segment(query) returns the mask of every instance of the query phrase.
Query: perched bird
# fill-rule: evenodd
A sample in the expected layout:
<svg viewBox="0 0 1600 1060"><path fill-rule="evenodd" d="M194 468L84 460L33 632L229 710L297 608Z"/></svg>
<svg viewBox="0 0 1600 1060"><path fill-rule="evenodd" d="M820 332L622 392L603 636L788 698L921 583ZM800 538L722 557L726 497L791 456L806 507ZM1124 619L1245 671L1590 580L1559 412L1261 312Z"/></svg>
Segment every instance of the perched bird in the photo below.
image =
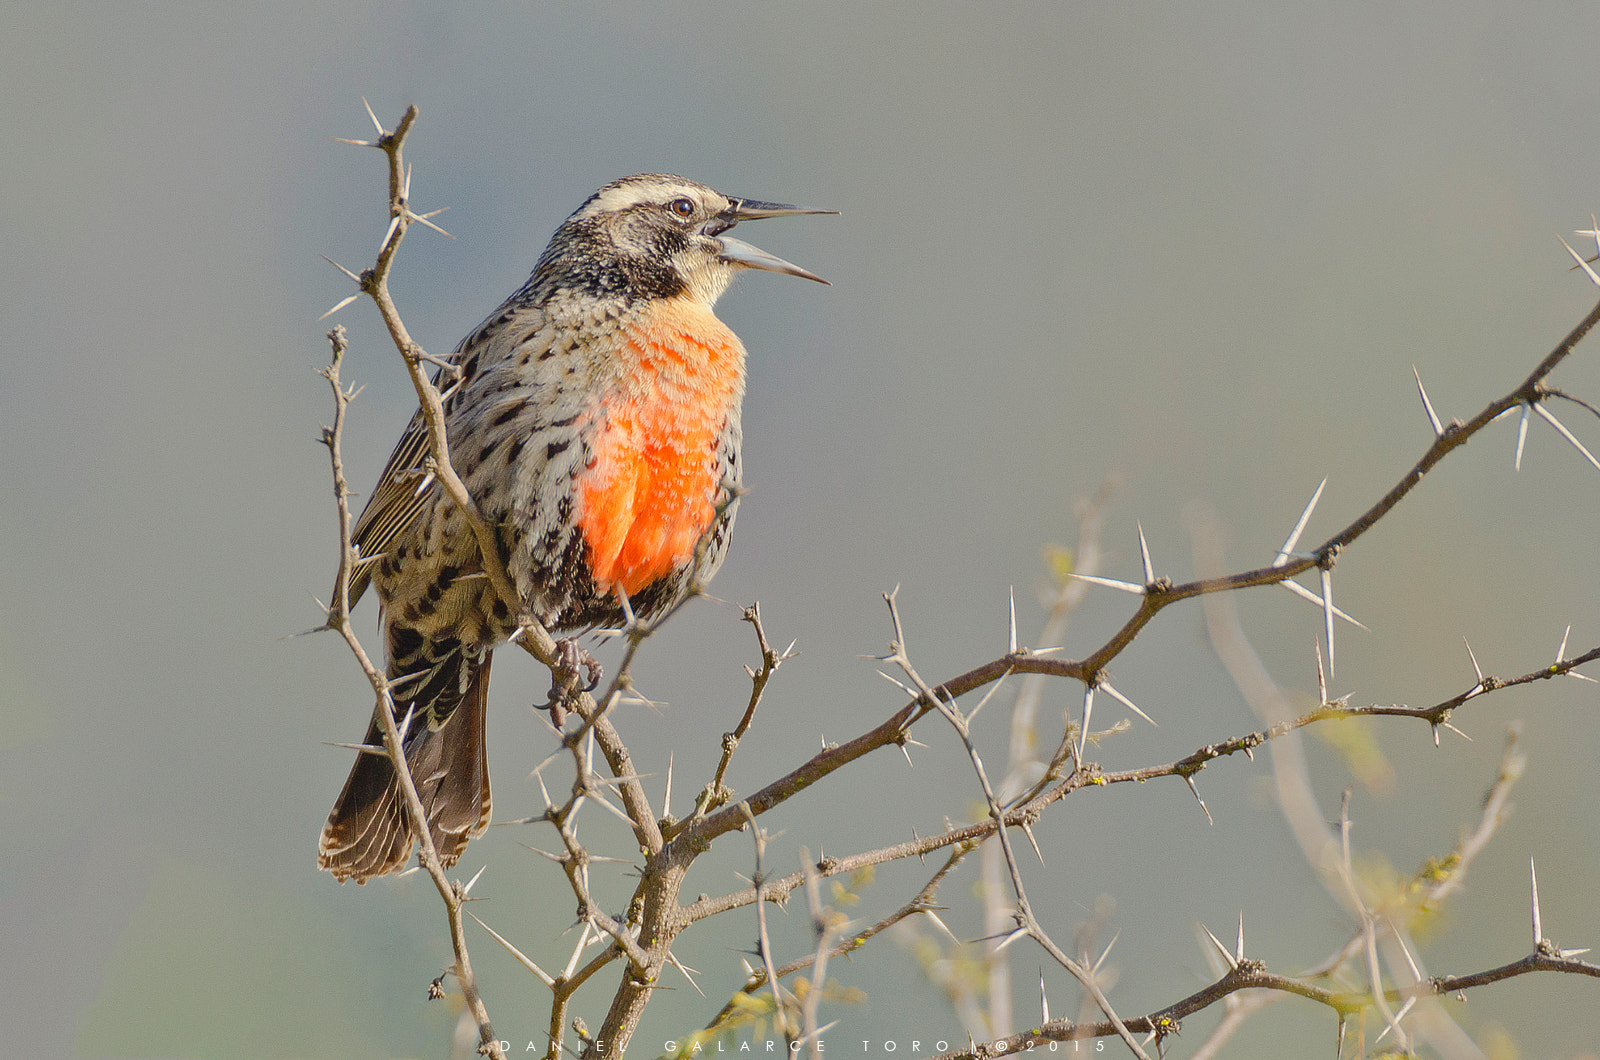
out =
<svg viewBox="0 0 1600 1060"><path fill-rule="evenodd" d="M712 308L739 270L757 269L826 281L727 234L740 221L822 211L728 196L682 177L642 173L602 187L559 227L528 280L458 346L440 376L452 463L494 534L520 602L499 599L482 570L477 543L464 518L424 468L430 447L420 411L409 424L352 532L361 557L349 590L352 605L370 583L377 593L396 721L410 717L403 745L439 857L449 866L489 824L491 805L485 750L485 709L492 650L516 631L519 613L533 614L552 632L569 633L625 622L625 607L641 619L659 614L716 571L725 555L740 490L740 407L745 385L745 349ZM404 867L416 842L389 758L361 753L320 836L319 866L357 883ZM364 743L382 745L381 720L375 716Z"/></svg>

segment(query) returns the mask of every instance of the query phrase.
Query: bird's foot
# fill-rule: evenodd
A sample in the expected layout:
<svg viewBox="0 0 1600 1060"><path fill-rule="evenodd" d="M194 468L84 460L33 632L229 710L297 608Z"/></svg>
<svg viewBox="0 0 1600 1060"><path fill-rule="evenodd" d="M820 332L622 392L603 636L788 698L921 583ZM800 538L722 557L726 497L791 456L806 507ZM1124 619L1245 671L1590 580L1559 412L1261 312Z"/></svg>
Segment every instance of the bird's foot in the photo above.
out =
<svg viewBox="0 0 1600 1060"><path fill-rule="evenodd" d="M563 638L556 642L557 651L555 662L551 669L552 681L548 702L537 709L550 711L553 724L559 729L564 725L568 702L582 692L594 692L603 677L603 666L573 638ZM587 684L580 683L587 679Z"/></svg>

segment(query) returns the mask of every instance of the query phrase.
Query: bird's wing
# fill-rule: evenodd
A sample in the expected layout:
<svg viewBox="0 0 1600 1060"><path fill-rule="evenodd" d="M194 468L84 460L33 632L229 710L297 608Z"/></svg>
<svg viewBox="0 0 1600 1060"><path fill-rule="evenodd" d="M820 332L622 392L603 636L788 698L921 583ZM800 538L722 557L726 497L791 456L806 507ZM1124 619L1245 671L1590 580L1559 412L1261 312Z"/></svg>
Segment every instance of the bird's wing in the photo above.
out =
<svg viewBox="0 0 1600 1060"><path fill-rule="evenodd" d="M432 484L422 469L430 454L427 426L419 409L413 416L386 464L375 488L352 528L352 541L358 560L350 578L349 603L352 608L370 583L373 567L414 520L428 502Z"/></svg>
<svg viewBox="0 0 1600 1060"><path fill-rule="evenodd" d="M350 578L349 603L353 607L370 583L373 569L430 503L435 484L424 469L431 451L426 423L420 409L412 417L385 466L369 499L352 527L352 542L357 552L357 564ZM521 292L506 301L455 348L449 359L451 364L465 366L466 378L444 406L447 420L459 402L473 399L465 395L473 378L482 376L515 345L514 338L527 336L531 327L535 331L544 319L543 313L521 301ZM436 386L445 381L446 370L442 369L433 379Z"/></svg>

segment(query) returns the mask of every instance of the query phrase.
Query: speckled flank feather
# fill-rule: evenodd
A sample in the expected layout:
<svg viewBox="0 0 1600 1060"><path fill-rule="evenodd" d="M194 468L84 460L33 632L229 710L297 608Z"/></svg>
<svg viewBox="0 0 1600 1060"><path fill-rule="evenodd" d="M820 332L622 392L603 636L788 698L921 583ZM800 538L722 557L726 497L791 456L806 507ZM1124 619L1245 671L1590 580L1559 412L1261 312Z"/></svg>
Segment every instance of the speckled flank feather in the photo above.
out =
<svg viewBox="0 0 1600 1060"><path fill-rule="evenodd" d="M711 307L741 266L810 274L720 235L739 220L801 210L732 199L683 178L651 174L617 180L596 193L558 230L528 281L457 348L451 360L460 370L444 407L453 464L497 535L502 558L527 611L558 633L623 622L619 591L640 616L658 614L715 573L725 553L740 487L740 404L744 390L744 348ZM495 598L462 515L422 470L428 448L420 414L409 425L353 531L363 562L352 584L352 604L370 584L379 597L397 720L413 714L406 746L440 854L450 861L487 825L490 800L484 753L484 707L492 649L516 630L518 610ZM387 759L362 754L322 833L319 863L341 879L364 880L403 868L415 843ZM375 721L366 742L382 743Z"/></svg>

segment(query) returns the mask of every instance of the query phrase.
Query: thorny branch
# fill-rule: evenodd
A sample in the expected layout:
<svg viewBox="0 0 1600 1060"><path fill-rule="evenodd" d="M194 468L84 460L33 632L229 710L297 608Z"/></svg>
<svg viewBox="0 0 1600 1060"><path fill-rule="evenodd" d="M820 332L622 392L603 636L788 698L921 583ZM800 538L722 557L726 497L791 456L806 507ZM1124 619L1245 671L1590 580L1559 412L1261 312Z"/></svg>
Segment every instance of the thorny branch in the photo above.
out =
<svg viewBox="0 0 1600 1060"><path fill-rule="evenodd" d="M1133 1054L1141 1060L1149 1058L1117 1015L1091 972L1070 957L1055 944L1034 915L1023 884L1019 865L1010 840L1009 829L1000 825L1006 818L972 739L967 719L952 700L942 700L930 689L914 668L906 652L905 639L893 592L884 596L890 612L894 633L890 654L885 660L898 666L916 688L924 700L931 701L956 732L961 741L981 787L1005 861L1016 902L1015 915L1017 929L1002 946L1023 935L1030 936L1081 983ZM1029 822L1023 821L1019 826L1032 838Z"/></svg>
<svg viewBox="0 0 1600 1060"><path fill-rule="evenodd" d="M1464 425L1456 420L1446 425L1415 464L1379 501L1309 554L1280 565L1182 584L1148 586L1140 608L1115 635L1081 662L1082 676L1092 682L1102 669L1122 652L1159 611L1177 601L1200 595L1281 582L1313 568L1329 569L1339 552L1359 538L1413 491L1424 475L1498 417L1522 405L1536 406L1552 393L1542 382L1600 320L1600 303L1596 304L1516 389L1490 403Z"/></svg>
<svg viewBox="0 0 1600 1060"><path fill-rule="evenodd" d="M726 773L742 739L748 733L769 680L780 664L795 656L792 643L783 653L776 652L768 642L761 622L759 604L754 604L743 610L742 619L751 624L757 638L762 664L759 671L746 667L752 683L751 695L744 714L734 729L723 736L722 753L712 780L700 797L696 809L697 816L725 805L732 793L725 786Z"/></svg>
<svg viewBox="0 0 1600 1060"><path fill-rule="evenodd" d="M492 529L487 525L466 487L451 465L442 396L427 370L429 363L438 363L411 338L387 285L398 251L412 222L420 219L410 208L411 171L403 159L404 143L419 113L413 104L391 133L379 127L377 139L361 143L380 149L388 159L388 201L391 223L373 266L356 277L361 291L373 300L395 347L401 354L418 397L420 410L426 423L432 460L429 469L464 516L479 546L480 559L494 589L515 614L521 614L521 601L506 571ZM444 362L440 375L454 375L455 365Z"/></svg>
<svg viewBox="0 0 1600 1060"><path fill-rule="evenodd" d="M823 1060L823 1036L837 1021L823 1025L819 1023L819 1012L822 999L828 961L834 953L832 945L839 925L831 918L821 903L818 874L810 867L809 852L802 847L800 854L804 874L807 905L815 938L814 950L810 963L810 987L801 999L802 1025L802 1039L812 1060Z"/></svg>
<svg viewBox="0 0 1600 1060"><path fill-rule="evenodd" d="M822 951L830 958L846 955L859 949L870 940L901 921L919 914L936 918L938 908L934 903L939 886L949 874L975 848L975 844L957 844L937 871L913 898L898 909L866 928L850 933L834 946ZM808 864L808 869L779 879L763 881L761 901L783 902L795 888L821 877L824 862ZM753 969L738 996L750 997L768 984L770 972L764 967ZM715 1034L725 1022L740 1010L734 998L707 1025L701 1036L702 1040ZM775 973L780 979L816 964L817 954L813 954L790 961L776 968ZM721 906L719 911L754 903L757 899L754 887L748 893L749 901ZM813 988L820 986L818 978L813 977ZM827 875L837 875L840 870L832 869Z"/></svg>
<svg viewBox="0 0 1600 1060"><path fill-rule="evenodd" d="M1267 971L1262 962L1246 958L1209 986L1153 1013L1123 1021L1128 1030L1158 1041L1178 1032L1185 1017L1201 1011L1236 992L1250 990L1272 990L1307 998L1348 1016L1370 1005L1371 995L1365 992L1338 991ZM1600 966L1575 959L1536 953L1516 962L1468 976L1437 978L1411 992L1386 991L1386 998L1400 1003L1413 996L1439 996L1533 972L1558 972L1600 978ZM1081 1024L1062 1018L1002 1040L940 1054L930 1060L980 1060L1026 1050L1042 1043L1109 1037L1117 1031L1109 1021Z"/></svg>
<svg viewBox="0 0 1600 1060"><path fill-rule="evenodd" d="M1453 697L1431 707L1407 708L1350 707L1327 703L1285 722L1206 745L1170 763L1109 772L1091 765L1060 778L1044 789L1036 789L1003 807L1007 827L1019 827L1037 820L1045 808L1076 791L1101 789L1124 783L1140 783L1159 778L1192 776L1212 761L1240 753L1251 755L1255 749L1296 730L1333 719L1379 713L1427 720L1460 697ZM829 857L817 863L817 871L825 878L855 872L863 868L927 854L958 845L975 845L997 833L996 823L992 818L894 845L850 855ZM753 887L721 896L703 898L682 908L685 918L695 922L756 901ZM766 893L769 900L781 900L804 882L802 874L796 873L767 882ZM1546 668L1498 684L1503 689L1552 673ZM1582 657L1562 663L1562 674L1578 663Z"/></svg>
<svg viewBox="0 0 1600 1060"><path fill-rule="evenodd" d="M758 929L757 957L760 962L773 997L773 1017L776 1028L783 1034L790 1054L797 1050L796 1040L801 1033L800 1022L792 1010L798 1007L796 1001L782 986L776 968L766 915L764 859L768 836L745 807L740 803L747 819L755 849L755 868L752 880L756 895L755 905Z"/></svg>
<svg viewBox="0 0 1600 1060"><path fill-rule="evenodd" d="M1300 996L1324 1004L1338 1014L1342 1026L1347 1017L1360 1013L1374 1002L1373 992L1332 989L1317 982L1334 977L1349 959L1367 949L1369 932L1364 924L1349 941L1326 960L1295 977L1269 973L1262 962L1245 957L1242 924L1238 946L1231 953L1211 936L1224 970L1216 981L1190 996L1147 1015L1125 1020L1126 1027L1158 1043L1180 1031L1183 1019L1237 994L1244 1002L1233 1011L1248 1014L1281 997ZM1478 827L1462 837L1449 855L1426 862L1400 889L1417 913L1430 909L1461 884L1470 863L1502 821L1506 797L1524 766L1513 727L1495 779L1486 795ZM1575 959L1581 951L1562 950L1546 939L1538 938L1529 957L1478 973L1433 977L1402 989L1388 988L1378 992L1384 1004L1399 1003L1402 1012L1416 999L1446 995L1541 970L1600 978L1600 966ZM1025 1049L1042 1042L1081 1040L1109 1036L1116 1032L1110 1021L1091 1022L1049 1019L1026 1033L942 1055L939 1060L985 1058ZM1236 1029L1236 1021L1228 1020L1205 1042L1195 1056L1215 1056L1214 1049ZM1393 924L1393 910L1383 914Z"/></svg>
<svg viewBox="0 0 1600 1060"><path fill-rule="evenodd" d="M1074 679L1094 687L1101 679L1103 670L1163 608L1183 599L1286 581L1297 574L1330 562L1335 554L1350 545L1411 492L1423 475L1500 415L1526 401L1537 401L1550 394L1543 381L1600 319L1599 302L1518 387L1490 404L1464 425L1452 420L1419 460L1381 500L1307 556L1255 570L1175 584L1159 580L1145 586L1139 610L1107 642L1080 661L1050 659L1022 647L930 689L928 696L916 696L886 721L852 741L826 749L745 800L758 816L851 762L888 744L902 745L911 726L935 708L937 701L955 699L1010 674L1036 674ZM1360 713L1420 717L1436 725L1447 723L1451 711L1471 697L1492 689L1493 677L1426 713L1399 707L1354 708ZM693 833L703 843L739 826L739 815L727 807L694 826ZM1514 681L1519 684L1556 676L1600 657L1600 646L1586 653ZM1202 750L1190 768L1178 775L1189 776L1213 756ZM1220 754L1247 749L1237 746Z"/></svg>
<svg viewBox="0 0 1600 1060"><path fill-rule="evenodd" d="M1070 619L1090 591L1091 582L1064 576L1067 572L1093 576L1099 573L1103 558L1102 539L1105 507L1119 484L1115 476L1107 476L1092 497L1077 504L1078 540L1070 552L1054 547L1047 549L1052 575L1039 599L1045 610L1044 621L1034 639L1034 653L1053 650L1064 644ZM986 1028L993 1035L1003 1034L1013 1027L1011 962L1012 952L995 941L1003 938L1012 919L1002 853L998 844L985 844L981 850L979 867L983 914L983 935L990 940L981 986ZM1032 674L1020 679L1011 713L1005 770L998 789L1002 803L1011 801L1050 768L1037 734L1037 717L1046 692L1055 683L1042 675ZM1014 649L1018 641L1014 598L1008 621L1008 650ZM990 699L1001 687L998 681L983 698ZM1146 554L1142 529L1140 533L1141 553ZM980 707L974 707L968 714L969 723ZM977 999L961 999L974 1006Z"/></svg>
<svg viewBox="0 0 1600 1060"><path fill-rule="evenodd" d="M561 1055L574 993L607 965L621 961L624 971L603 1026L592 1036L580 1018L571 1020L586 1057L621 1056L668 964L689 975L670 950L678 935L696 922L753 903L762 925L762 970L746 981L744 995L771 986L780 1014L787 1004L779 980L808 966L819 981L827 959L858 947L890 925L920 913L937 922L932 896L942 878L987 838L997 837L1015 898L1016 938L1028 935L1078 978L1107 1018L1100 1022L1047 1021L1030 1036L1005 1043L1010 1052L1030 1042L1118 1035L1135 1056L1146 1057L1134 1034L1158 1043L1186 1016L1240 991L1275 991L1312 998L1344 1015L1393 1001L1401 1006L1389 1021L1395 1031L1413 998L1478 986L1537 970L1596 976L1600 970L1538 938L1532 956L1486 972L1427 980L1406 989L1385 988L1376 973L1367 992L1337 991L1300 978L1277 976L1243 955L1242 939L1225 975L1193 996L1138 1019L1119 1020L1089 969L1068 957L1045 933L1032 913L1008 829L1029 827L1049 805L1079 790L1176 775L1189 783L1210 761L1253 749L1318 721L1365 716L1413 717L1439 730L1468 699L1567 673L1600 658L1600 647L1506 681L1483 675L1469 690L1427 708L1327 702L1297 717L1278 719L1259 730L1206 746L1168 764L1108 773L1080 757L1089 740L1087 708L1077 742L1070 724L1054 754L1025 791L991 786L971 737L970 718L955 705L958 698L1014 674L1082 681L1088 707L1096 687L1127 703L1104 682L1104 670L1160 611L1180 600L1283 582L1317 567L1323 586L1321 598L1295 585L1333 616L1330 572L1337 557L1408 495L1426 473L1495 419L1519 407L1537 411L1576 445L1576 440L1541 408L1546 398L1569 397L1544 381L1600 318L1598 304L1519 386L1466 421L1442 425L1427 405L1436 438L1408 472L1373 506L1309 553L1284 552L1272 566L1176 584L1154 575L1147 557L1139 607L1117 632L1080 661L1053 659L1017 644L1014 619L1006 653L938 685L928 685L911 667L892 600L895 641L889 657L907 677L909 701L884 721L845 744L829 747L738 803L725 781L733 754L750 729L770 677L794 652L772 650L754 605L744 613L756 631L761 658L741 720L723 739L721 759L687 820L657 817L610 715L632 690L631 666L639 646L659 623L629 622L623 661L599 698L580 688L552 637L520 603L489 528L450 463L440 382L452 383L456 366L426 353L410 338L387 287L400 242L412 221L436 227L410 210L410 175L401 151L418 113L412 106L395 129L369 141L388 156L390 225L373 268L351 278L377 305L416 389L430 444L429 467L476 535L486 576L523 622L516 641L548 667L581 723L562 737L561 751L572 758L576 775L568 799L525 821L549 824L561 840L560 853L539 852L560 864L577 902L581 936L561 973L550 975L491 929L491 935L552 991L547 1060ZM758 817L876 749L908 744L912 725L937 711L961 737L989 807L985 821L853 855L823 858L798 873L769 880L760 870L750 889L683 905L677 900L688 867L721 835L751 826L762 849ZM779 967L764 930L764 906L818 879L948 848L948 860L918 896L869 928L834 942L822 928L814 954ZM336 395L335 424L327 431L341 521L339 589L327 623L343 635L373 686L386 727L384 750L396 764L412 819L420 821L421 807L405 765L385 679L349 629L348 588L352 554L348 500L338 445L349 397L337 378L344 340L337 330L328 377ZM592 801L628 822L644 860L628 912L620 917L605 913L589 895L589 869L604 859L587 851L577 834L577 814ZM483 1053L500 1056L468 963L461 914L469 887L447 881L423 827L422 860L447 906L456 961L453 968L480 1029ZM1429 900L1440 901L1493 829L1486 811L1485 823L1460 846ZM803 1012L804 1030L814 1036L821 983L813 981ZM1375 938L1370 927L1327 963L1330 971ZM976 1046L956 1056L991 1056L993 1047ZM609 779L595 771L594 750L605 759ZM706 1029L713 1032L729 1011L726 1007Z"/></svg>
<svg viewBox="0 0 1600 1060"><path fill-rule="evenodd" d="M356 554L351 539L349 492L343 469L341 445L346 409L355 392L345 390L338 371L347 345L343 327L335 327L328 335L332 348L330 363L323 373L335 397L334 425L324 430L322 440L329 451L338 513L340 554L335 601L328 611L327 628L336 630L347 643L373 688L377 698L375 709L384 729L384 748L360 748L358 753L385 753L395 769L413 831L420 837L420 862L434 883L446 908L455 962L450 971L456 977L480 1033L480 1051L496 1060L505 1060L472 973L461 916L471 885L449 880L433 844L424 809L407 763L401 734L393 716L393 704L387 676L375 666L361 644L350 622L349 581ZM437 979L430 988L430 996L439 992Z"/></svg>

